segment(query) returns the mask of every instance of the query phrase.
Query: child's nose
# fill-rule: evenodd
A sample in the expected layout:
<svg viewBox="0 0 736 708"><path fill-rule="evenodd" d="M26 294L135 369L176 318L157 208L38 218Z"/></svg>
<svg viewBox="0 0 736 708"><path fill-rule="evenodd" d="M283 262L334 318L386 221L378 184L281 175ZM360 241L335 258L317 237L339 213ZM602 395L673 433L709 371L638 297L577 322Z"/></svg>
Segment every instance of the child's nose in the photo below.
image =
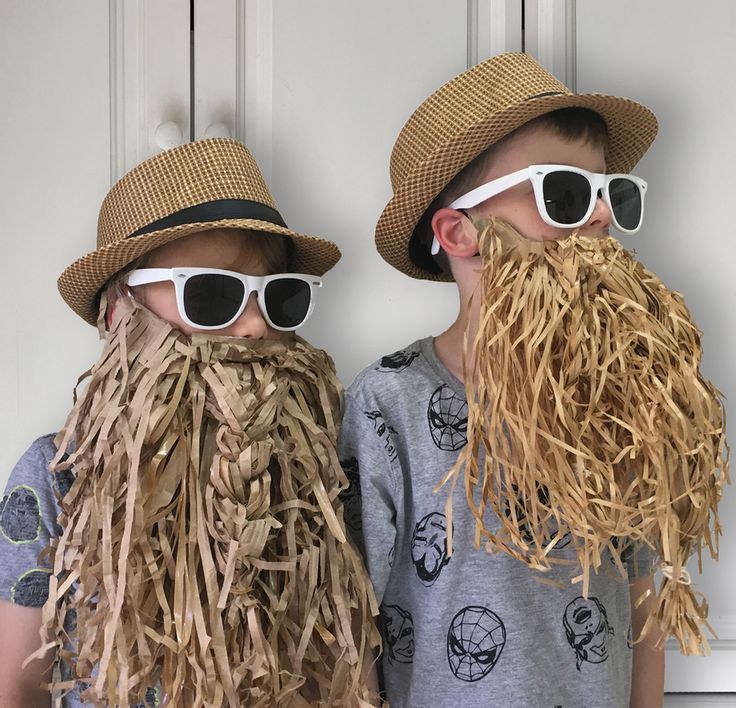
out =
<svg viewBox="0 0 736 708"><path fill-rule="evenodd" d="M255 339L262 339L266 337L268 330L268 325L264 319L256 300L256 293L251 293L245 307L238 320L224 330L223 334L231 336Z"/></svg>
<svg viewBox="0 0 736 708"><path fill-rule="evenodd" d="M604 236L608 235L608 230L612 222L612 217L610 209L599 193L593 211L588 221L580 228L580 232L584 235L591 236L595 235Z"/></svg>

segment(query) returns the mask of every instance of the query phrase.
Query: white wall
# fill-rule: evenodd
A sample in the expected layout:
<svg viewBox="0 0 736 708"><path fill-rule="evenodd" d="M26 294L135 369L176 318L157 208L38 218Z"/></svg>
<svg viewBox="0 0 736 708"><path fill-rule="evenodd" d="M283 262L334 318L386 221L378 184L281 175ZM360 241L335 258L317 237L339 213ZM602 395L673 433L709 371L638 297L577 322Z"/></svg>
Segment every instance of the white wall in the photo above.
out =
<svg viewBox="0 0 736 708"><path fill-rule="evenodd" d="M377 254L373 240L375 223L391 194L388 172L390 149L407 116L437 86L466 68L467 11L464 3L448 3L444 0L386 0L334 2L330 0L288 0L274 4L273 71L273 191L290 226L336 241L344 253L341 262L327 277L315 316L305 329L304 335L333 354L341 378L346 384L373 359L429 334L439 334L451 321L457 302L455 287L412 280L389 267Z"/></svg>
<svg viewBox="0 0 736 708"><path fill-rule="evenodd" d="M732 222L736 181L732 166L736 151L734 69L736 65L736 3L725 0L707 2L660 0L581 0L576 7L577 91L599 91L632 97L648 105L659 118L661 132L635 172L649 181L645 225L632 244L642 261L662 277L667 285L682 292L703 334L703 372L725 395L729 438L734 439L736 388L733 360L736 349L736 241ZM712 658L682 658L677 652L668 652L667 689L736 691L736 601L734 594L736 567L736 489L728 487L720 507L723 535L719 563L704 558L702 576L697 575L697 562L690 563L696 589L705 593L710 604L710 618L721 640L715 643Z"/></svg>
<svg viewBox="0 0 736 708"><path fill-rule="evenodd" d="M453 318L457 299L452 285L413 281L386 266L373 247L373 227L390 194L388 164L392 143L408 115L432 90L492 50L515 46L505 23L516 23L515 0L370 0L247 0L217 0L217 6L248 13L247 41L261 41L269 56L252 51L250 69L260 81L255 100L246 101L246 124L234 128L262 159L280 210L293 228L337 241L344 258L326 278L318 309L303 334L332 353L345 384L369 361L420 336L439 333ZM94 244L97 209L110 184L111 147L119 162L146 155L155 121L174 116L153 113L148 92L125 107L143 138L142 147L121 141L110 106L110 43L121 38L110 31L110 13L146 11L144 0L32 0L4 0L0 5L0 204L3 220L0 268L0 484L32 438L58 428L70 406L72 385L100 351L96 332L69 311L56 292L55 280L62 269ZM650 182L646 226L636 244L642 260L685 296L704 333L704 370L732 401L736 392L730 361L736 346L736 242L728 219L736 181L731 171L735 145L733 132L736 5L729 0L617 0L533 0L528 7L575 9L576 71L579 91L596 90L635 97L653 108L661 120L661 134L638 171ZM736 571L736 513L730 488L722 506L725 533L720 564L705 563L705 578L697 581L711 602L711 615L724 638L711 659L671 660L667 685L673 690L733 690L736 617L732 590ZM168 32L141 25L141 57L156 51L172 54L165 42L181 42ZM145 64L123 65L127 87L149 86ZM529 47L560 57L548 33L544 42L527 37ZM729 401L730 432L735 417Z"/></svg>
<svg viewBox="0 0 736 708"><path fill-rule="evenodd" d="M2 488L13 465L35 437L57 429L71 405L72 387L78 376L93 362L99 347L96 331L77 320L58 295L55 281L62 269L83 253L83 248L95 241L98 206L109 187L110 172L109 53L108 5L100 0L33 0L3 0L0 6L0 208L2 214L0 272L0 480Z"/></svg>

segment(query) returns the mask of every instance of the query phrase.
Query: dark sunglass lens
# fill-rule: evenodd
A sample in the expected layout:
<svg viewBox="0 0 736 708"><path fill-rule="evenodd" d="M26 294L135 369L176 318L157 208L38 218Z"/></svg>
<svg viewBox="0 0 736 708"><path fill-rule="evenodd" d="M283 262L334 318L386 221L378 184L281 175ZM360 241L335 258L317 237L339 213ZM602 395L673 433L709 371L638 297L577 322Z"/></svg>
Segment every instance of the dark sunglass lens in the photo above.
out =
<svg viewBox="0 0 736 708"><path fill-rule="evenodd" d="M309 311L311 296L310 286L307 282L292 278L281 278L267 282L263 295L266 310L271 321L276 326L286 328L295 328L303 322Z"/></svg>
<svg viewBox="0 0 736 708"><path fill-rule="evenodd" d="M609 185L609 193L613 215L619 227L624 230L634 230L640 225L642 214L642 197L638 186L631 179L617 178L611 181Z"/></svg>
<svg viewBox="0 0 736 708"><path fill-rule="evenodd" d="M190 320L197 325L212 327L221 326L230 321L235 315L243 302L244 296L244 284L239 280L231 276L210 273L197 275L188 278L184 287L184 305L186 313Z"/></svg>
<svg viewBox="0 0 736 708"><path fill-rule="evenodd" d="M545 175L543 183L543 197L548 216L558 224L567 225L579 222L583 219L591 203L591 186L586 177L578 173L562 171L558 171Z"/></svg>

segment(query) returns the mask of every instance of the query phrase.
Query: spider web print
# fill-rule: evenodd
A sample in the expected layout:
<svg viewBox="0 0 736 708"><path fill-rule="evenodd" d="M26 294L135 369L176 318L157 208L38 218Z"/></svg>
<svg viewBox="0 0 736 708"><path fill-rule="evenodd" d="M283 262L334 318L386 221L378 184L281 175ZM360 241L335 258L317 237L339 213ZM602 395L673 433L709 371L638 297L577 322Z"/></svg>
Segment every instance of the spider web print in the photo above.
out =
<svg viewBox="0 0 736 708"><path fill-rule="evenodd" d="M505 628L500 618L487 608L479 606L469 606L460 611L453 619L448 634L447 650L449 666L456 677L464 681L472 682L482 679L491 671L497 662L505 644L506 636Z"/></svg>
<svg viewBox="0 0 736 708"><path fill-rule="evenodd" d="M427 414L428 424L433 441L439 449L447 451L457 451L467 444L468 405L466 400L458 395L448 386L444 384L435 390L430 399Z"/></svg>

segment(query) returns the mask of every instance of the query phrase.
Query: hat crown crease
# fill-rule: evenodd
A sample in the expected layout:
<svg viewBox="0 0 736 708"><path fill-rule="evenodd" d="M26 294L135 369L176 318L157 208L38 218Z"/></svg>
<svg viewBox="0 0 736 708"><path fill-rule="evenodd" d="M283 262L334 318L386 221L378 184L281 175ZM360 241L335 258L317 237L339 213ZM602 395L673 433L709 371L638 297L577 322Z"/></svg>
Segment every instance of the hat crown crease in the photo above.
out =
<svg viewBox="0 0 736 708"><path fill-rule="evenodd" d="M214 160L208 153L212 146L206 141L191 143L186 146L187 150L177 149L157 155L135 168L115 184L103 202L99 215L97 241L98 248L127 237L151 223L195 205L225 199L246 199L259 202L275 209L275 204L254 160L245 147L234 141L218 140L217 156Z"/></svg>

